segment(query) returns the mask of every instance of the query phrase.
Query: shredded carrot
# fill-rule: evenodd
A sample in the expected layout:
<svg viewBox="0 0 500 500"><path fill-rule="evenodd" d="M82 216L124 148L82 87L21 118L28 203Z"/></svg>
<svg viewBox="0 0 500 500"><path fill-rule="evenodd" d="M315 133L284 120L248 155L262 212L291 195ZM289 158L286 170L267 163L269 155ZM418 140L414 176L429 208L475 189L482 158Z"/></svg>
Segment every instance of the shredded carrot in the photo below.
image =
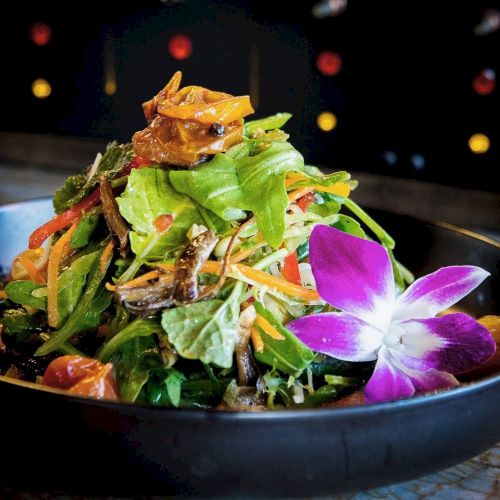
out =
<svg viewBox="0 0 500 500"><path fill-rule="evenodd" d="M57 288L58 274L61 261L67 253L69 249L69 243L80 219L77 219L65 234L64 233L54 245L49 256L47 279L47 313L49 326L56 328L59 322Z"/></svg>
<svg viewBox="0 0 500 500"><path fill-rule="evenodd" d="M40 284L45 284L45 280L38 269L37 269L32 260L28 257L27 252L31 252L31 249L22 253L18 257L18 262L23 266L27 273L30 279L34 282Z"/></svg>
<svg viewBox="0 0 500 500"><path fill-rule="evenodd" d="M121 285L121 287L125 287L129 288L135 287L147 281L158 278L161 272L153 270L138 277Z"/></svg>
<svg viewBox="0 0 500 500"><path fill-rule="evenodd" d="M317 292L295 284L291 283L284 279L240 263L236 264L232 264L236 269L248 279L278 290L288 295L300 298L306 301L316 301L320 298ZM221 272L221 263L217 261L207 261L200 271L204 272L218 274ZM165 270L173 271L175 268L175 263L160 263L155 266Z"/></svg>
<svg viewBox="0 0 500 500"><path fill-rule="evenodd" d="M275 340L285 340L285 338L267 319L262 316L258 314L256 318L255 324L261 328L265 333Z"/></svg>
<svg viewBox="0 0 500 500"><path fill-rule="evenodd" d="M264 343L261 336L259 331L254 327L252 327L251 330L251 339L255 349L255 351L260 352L264 351Z"/></svg>
<svg viewBox="0 0 500 500"><path fill-rule="evenodd" d="M116 290L116 286L108 282L105 283L105 288L109 291L114 292Z"/></svg>
<svg viewBox="0 0 500 500"><path fill-rule="evenodd" d="M8 298L7 294L4 290L0 290L0 299L6 299Z"/></svg>
<svg viewBox="0 0 500 500"><path fill-rule="evenodd" d="M288 295L300 298L307 301L316 301L320 298L317 292L295 284L291 283L284 279L270 274L266 272L252 268L243 264L236 264L236 266L241 273L249 279L276 289Z"/></svg>
<svg viewBox="0 0 500 500"><path fill-rule="evenodd" d="M113 251L114 247L113 241L110 241L106 246L101 255L100 262L100 264L101 272L104 273L108 264L108 261Z"/></svg>

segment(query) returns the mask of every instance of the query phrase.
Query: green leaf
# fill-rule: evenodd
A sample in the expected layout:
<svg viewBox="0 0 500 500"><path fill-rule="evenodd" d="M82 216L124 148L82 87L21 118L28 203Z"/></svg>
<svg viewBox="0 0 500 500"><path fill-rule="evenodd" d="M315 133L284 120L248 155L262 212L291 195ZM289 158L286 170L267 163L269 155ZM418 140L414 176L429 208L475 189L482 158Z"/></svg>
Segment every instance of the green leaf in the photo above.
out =
<svg viewBox="0 0 500 500"><path fill-rule="evenodd" d="M82 331L99 325L102 312L110 305L111 299L111 294L103 287L103 281L107 272L111 258L110 256L104 266L101 260L103 250L99 250L93 263L89 274L84 292L74 309L63 326L51 336L49 340L36 351L35 355L39 356L48 354L53 351L58 349L61 345L73 335Z"/></svg>
<svg viewBox="0 0 500 500"><path fill-rule="evenodd" d="M57 190L54 196L53 203L55 209L58 214L73 206L84 199L99 182L103 176L110 178L122 170L124 166L130 162L132 157L132 148L131 144L119 144L115 142L108 144L106 152L103 156L95 173L89 180L86 174L82 174L71 176L67 178L63 187Z"/></svg>
<svg viewBox="0 0 500 500"><path fill-rule="evenodd" d="M263 131L278 129L284 126L292 116L290 113L279 113L263 118L246 122L245 121L244 128L244 134L248 137L252 136L254 132L260 129L265 130Z"/></svg>
<svg viewBox="0 0 500 500"><path fill-rule="evenodd" d="M97 227L99 221L100 215L94 211L89 211L80 221L78 225L71 238L70 245L71 249L77 249L82 248L88 245L91 237Z"/></svg>
<svg viewBox="0 0 500 500"><path fill-rule="evenodd" d="M74 260L68 268L60 276L57 283L58 291L58 306L59 322L62 326L74 310L80 298L86 283L86 279L100 251L95 251L91 253L80 257Z"/></svg>
<svg viewBox="0 0 500 500"><path fill-rule="evenodd" d="M195 223L204 225L204 221L196 205L189 196L176 192L169 180L168 172L159 168L144 168L132 170L125 191L117 200L121 215L131 224L133 230L130 234L131 248L140 261L159 259L165 258L167 253L177 249L185 243L187 230ZM170 229L163 233L157 232L154 223L158 217L166 214L172 214L174 222Z"/></svg>
<svg viewBox="0 0 500 500"><path fill-rule="evenodd" d="M4 333L8 335L15 335L20 340L25 338L35 331L37 326L35 318L22 309L9 309L4 311L0 320L0 324L2 324L4 329Z"/></svg>
<svg viewBox="0 0 500 500"><path fill-rule="evenodd" d="M257 226L271 246L277 249L282 242L285 228L284 218L288 202L286 189L284 183L286 172L291 171L304 172L303 156L287 142L272 142L269 147L254 155L235 158L224 154L218 154L210 161L193 170L179 170L170 172L170 179L175 189L192 197L201 205L210 210L226 221L243 218L246 211L252 211L256 216Z"/></svg>
<svg viewBox="0 0 500 500"><path fill-rule="evenodd" d="M294 183L288 186L288 189L298 189L306 187L321 186L326 187L334 185L340 182L347 182L350 178L350 174L345 171L340 171L325 175L317 174L319 175L310 175L310 166L309 169L309 173L305 171L306 167L304 169L301 173L305 178L300 180L298 180Z"/></svg>
<svg viewBox="0 0 500 500"><path fill-rule="evenodd" d="M232 366L234 348L237 336L237 327L240 309L240 304L244 286L242 282L237 282L228 298L224 301L217 299L200 302L165 310L162 315L162 326L167 334L169 341L173 344L180 356L189 359L198 359L207 364L212 363L223 368L228 368Z"/></svg>
<svg viewBox="0 0 500 500"><path fill-rule="evenodd" d="M122 399L127 402L134 402L137 398L149 378L152 371L156 369L161 368L162 364L159 350L152 335L145 337L135 337L123 343L120 347L114 354L112 358L116 373L116 379L119 386Z"/></svg>
<svg viewBox="0 0 500 500"><path fill-rule="evenodd" d="M186 378L181 372L173 368L165 370L167 375L163 383L166 387L167 394L171 402L174 407L179 407L181 400L182 385Z"/></svg>
<svg viewBox="0 0 500 500"><path fill-rule="evenodd" d="M19 280L17 281L13 281L7 284L5 288L5 292L10 300L15 303L32 307L37 309L46 310L46 298L42 297L37 297L32 294L33 291L43 288L46 288L45 285L37 284L30 281Z"/></svg>
<svg viewBox="0 0 500 500"><path fill-rule="evenodd" d="M312 350L300 341L293 333L288 330L259 302L255 302L254 306L258 314L262 316L284 336L285 340L275 340L258 327L264 344L264 348L262 352L253 351L257 360L283 372L297 377L311 364L315 356Z"/></svg>
<svg viewBox="0 0 500 500"><path fill-rule="evenodd" d="M337 222L332 226L346 233L362 238L366 238L366 234L362 228L358 221L348 216L343 214L339 214L339 218Z"/></svg>
<svg viewBox="0 0 500 500"><path fill-rule="evenodd" d="M64 185L55 192L53 200L53 205L57 214L61 213L71 206L82 200L88 193L84 189L86 182L86 176L82 173L77 175L69 176L65 181Z"/></svg>
<svg viewBox="0 0 500 500"><path fill-rule="evenodd" d="M140 337L147 337L155 334L163 334L159 319L160 318L138 318L129 324L110 339L102 348L98 356L99 360L106 363L121 346L132 339Z"/></svg>
<svg viewBox="0 0 500 500"><path fill-rule="evenodd" d="M315 203L309 204L308 211L316 214L322 217L328 217L338 213L341 207L340 203L336 201L327 201L321 204Z"/></svg>

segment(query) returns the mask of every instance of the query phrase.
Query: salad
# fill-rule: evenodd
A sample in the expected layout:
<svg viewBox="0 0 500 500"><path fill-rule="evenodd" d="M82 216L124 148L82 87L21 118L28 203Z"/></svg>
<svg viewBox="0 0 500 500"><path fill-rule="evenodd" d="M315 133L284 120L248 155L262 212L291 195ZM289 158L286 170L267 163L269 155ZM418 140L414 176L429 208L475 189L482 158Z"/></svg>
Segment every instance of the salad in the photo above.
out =
<svg viewBox="0 0 500 500"><path fill-rule="evenodd" d="M161 91L142 106L148 124L126 144L111 143L82 174L70 176L53 197L55 216L32 233L27 249L14 260L10 276L0 283L0 368L5 375L64 389L75 395L168 407L252 410L320 406L363 391L365 403L387 401L458 385L455 375L485 363L495 353L495 342L488 328L496 319L479 322L464 313L437 316L479 285L489 274L474 266L448 266L415 281L413 275L394 257L395 240L349 197L358 184L345 170L327 174L305 162L286 134L287 112L256 120L247 119L254 111L248 96L236 96L195 86L181 87L182 74L178 71Z"/></svg>

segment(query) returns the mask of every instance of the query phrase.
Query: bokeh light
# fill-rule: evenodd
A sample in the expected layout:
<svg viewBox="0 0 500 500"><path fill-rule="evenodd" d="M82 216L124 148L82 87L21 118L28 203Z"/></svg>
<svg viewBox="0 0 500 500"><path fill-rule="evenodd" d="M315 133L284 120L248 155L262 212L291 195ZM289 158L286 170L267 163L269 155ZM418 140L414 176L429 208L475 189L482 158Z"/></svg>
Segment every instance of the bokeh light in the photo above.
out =
<svg viewBox="0 0 500 500"><path fill-rule="evenodd" d="M385 151L382 156L383 160L390 166L394 166L397 162L398 158L397 159L397 154L393 151Z"/></svg>
<svg viewBox="0 0 500 500"><path fill-rule="evenodd" d="M32 92L35 97L39 99L44 99L50 96L52 90L50 85L48 81L42 78L40 78L33 81L32 86Z"/></svg>
<svg viewBox="0 0 500 500"><path fill-rule="evenodd" d="M190 57L192 53L192 43L189 37L185 35L179 34L171 37L168 43L168 51L173 58L177 60L184 60Z"/></svg>
<svg viewBox="0 0 500 500"><path fill-rule="evenodd" d="M105 81L104 90L106 94L106 95L111 96L115 94L117 89L116 82L114 79L108 79Z"/></svg>
<svg viewBox="0 0 500 500"><path fill-rule="evenodd" d="M417 171L422 170L425 166L425 159L422 155L418 154L412 154L409 160L413 168Z"/></svg>
<svg viewBox="0 0 500 500"><path fill-rule="evenodd" d="M316 64L320 73L326 76L332 76L336 75L340 72L342 65L342 60L340 56L336 53L331 51L324 51L319 54Z"/></svg>
<svg viewBox="0 0 500 500"><path fill-rule="evenodd" d="M473 80L472 84L475 92L480 95L488 95L494 90L495 86L495 80L496 76L494 70L487 68L480 72Z"/></svg>
<svg viewBox="0 0 500 500"><path fill-rule="evenodd" d="M317 120L317 125L323 132L328 132L334 129L337 125L337 118L333 113L329 112L323 112L318 115Z"/></svg>
<svg viewBox="0 0 500 500"><path fill-rule="evenodd" d="M490 141L488 137L484 134L480 133L474 133L469 139L468 144L470 149L473 153L480 154L486 153L490 147Z"/></svg>
<svg viewBox="0 0 500 500"><path fill-rule="evenodd" d="M39 46L44 46L48 44L51 38L52 32L51 27L44 23L35 23L31 26L30 33L30 37L33 43Z"/></svg>

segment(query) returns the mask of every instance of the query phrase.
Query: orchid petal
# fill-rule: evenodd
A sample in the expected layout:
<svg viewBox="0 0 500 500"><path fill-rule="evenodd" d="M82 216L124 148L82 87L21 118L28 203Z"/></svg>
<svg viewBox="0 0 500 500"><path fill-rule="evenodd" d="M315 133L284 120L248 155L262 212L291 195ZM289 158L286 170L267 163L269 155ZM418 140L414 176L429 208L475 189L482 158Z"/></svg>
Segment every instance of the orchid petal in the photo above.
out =
<svg viewBox="0 0 500 500"><path fill-rule="evenodd" d="M417 280L398 298L392 320L404 320L434 317L438 313L450 307L475 289L490 273L479 267L473 266L451 266L442 268Z"/></svg>
<svg viewBox="0 0 500 500"><path fill-rule="evenodd" d="M317 225L312 232L309 245L310 249L310 260L318 291L321 297L335 307L383 330L387 328L390 322L395 298L395 294L393 273L387 250L377 243L350 235L328 226Z"/></svg>
<svg viewBox="0 0 500 500"><path fill-rule="evenodd" d="M344 313L320 313L296 319L286 325L299 339L313 350L347 361L370 361L376 359L376 352L382 343L382 333L364 321Z"/></svg>
<svg viewBox="0 0 500 500"><path fill-rule="evenodd" d="M409 377L401 370L397 368L393 362L390 351L386 347L382 347L379 352L377 361L373 375L363 390L366 403L374 403L392 401L410 397L414 395L415 389Z"/></svg>
<svg viewBox="0 0 500 500"><path fill-rule="evenodd" d="M463 313L455 313L432 319L407 321L398 324L401 334L401 343L403 350L399 350L402 363L409 368L420 370L432 369L440 370L455 374L470 370L484 363L494 355L496 348L496 343L488 330L473 318Z"/></svg>
<svg viewBox="0 0 500 500"><path fill-rule="evenodd" d="M411 368L412 364L410 360L405 354L391 350L391 352L395 365L409 377L415 389L416 393L428 392L452 387L456 387L460 385L457 379L451 374L446 371L442 371L434 368L425 368L421 370ZM416 364L412 366L416 368Z"/></svg>

